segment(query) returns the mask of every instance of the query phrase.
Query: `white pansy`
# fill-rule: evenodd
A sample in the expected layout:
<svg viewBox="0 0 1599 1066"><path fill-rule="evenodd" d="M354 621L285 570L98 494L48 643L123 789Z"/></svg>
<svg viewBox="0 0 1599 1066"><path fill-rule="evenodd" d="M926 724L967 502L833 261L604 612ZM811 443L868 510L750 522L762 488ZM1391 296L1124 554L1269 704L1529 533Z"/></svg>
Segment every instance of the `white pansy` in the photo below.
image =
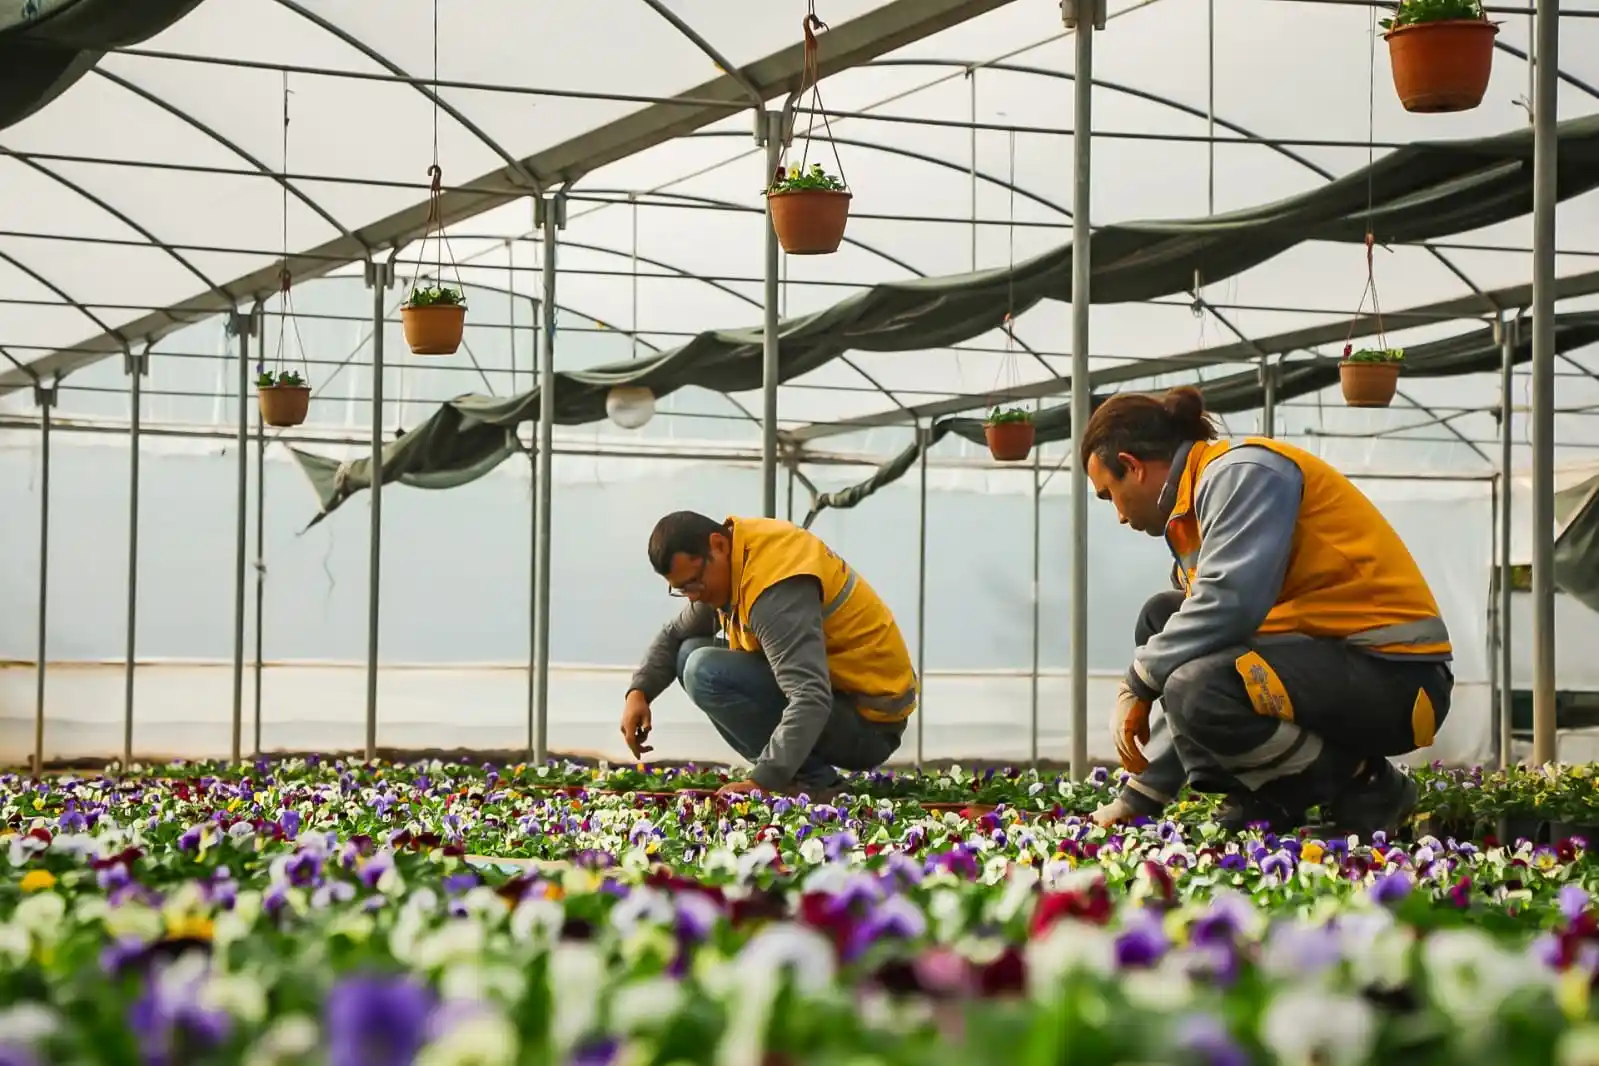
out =
<svg viewBox="0 0 1599 1066"><path fill-rule="evenodd" d="M685 1003L686 995L682 983L663 977L654 977L624 985L618 989L611 1000L609 1015L611 1024L620 1032L635 1033L660 1026L680 1010Z"/></svg>
<svg viewBox="0 0 1599 1066"><path fill-rule="evenodd" d="M479 885L470 889L462 895L460 902L469 914L479 918L503 916L506 905L494 889L486 885Z"/></svg>
<svg viewBox="0 0 1599 1066"><path fill-rule="evenodd" d="M480 922L468 918L450 920L418 938L411 956L411 964L427 971L458 962L479 957L485 948L486 933Z"/></svg>
<svg viewBox="0 0 1599 1066"><path fill-rule="evenodd" d="M675 917L675 910L669 897L662 893L641 886L635 888L611 909L610 918L613 927L624 937L633 933L642 925L665 925L671 923Z"/></svg>
<svg viewBox="0 0 1599 1066"><path fill-rule="evenodd" d="M1168 954L1156 968L1135 970L1126 973L1121 980L1122 991L1135 1006L1152 1011L1175 1013L1187 1007L1194 998L1195 986L1177 958Z"/></svg>
<svg viewBox="0 0 1599 1066"><path fill-rule="evenodd" d="M53 891L45 891L26 896L14 909L11 920L13 924L20 926L41 939L52 940L63 932L62 920L66 913L67 905L64 897Z"/></svg>
<svg viewBox="0 0 1599 1066"><path fill-rule="evenodd" d="M61 1029L61 1017L51 1008L42 1004L30 1002L21 1002L0 1009L0 1045L32 1047Z"/></svg>
<svg viewBox="0 0 1599 1066"><path fill-rule="evenodd" d="M821 863L825 857L825 847L821 839L811 836L801 843L798 851L800 859L806 863L813 865Z"/></svg>
<svg viewBox="0 0 1599 1066"><path fill-rule="evenodd" d="M210 1008L222 1011L250 1025L260 1024L267 1016L267 992L261 981L252 975L237 973L224 974L213 973L202 988L201 999Z"/></svg>
<svg viewBox="0 0 1599 1066"><path fill-rule="evenodd" d="M606 963L601 951L590 942L560 942L555 945L549 956L548 978L551 995L551 1039L558 1060L591 1028L598 1015L600 993L605 979Z"/></svg>
<svg viewBox="0 0 1599 1066"><path fill-rule="evenodd" d="M483 965L476 961L458 961L449 965L442 974L439 985L442 995L447 999L476 1002L495 1001L502 1003L516 1003L523 997L527 979L520 969L506 964Z"/></svg>
<svg viewBox="0 0 1599 1066"><path fill-rule="evenodd" d="M1060 980L1071 972L1082 971L1102 976L1111 974L1116 968L1115 938L1105 929L1072 922L1057 922L1044 936L1030 940L1024 948L1029 989L1036 997L1045 998L1056 994Z"/></svg>
<svg viewBox="0 0 1599 1066"><path fill-rule="evenodd" d="M941 887L934 890L928 898L926 909L928 917L932 926L935 939L946 943L958 936L964 926L964 903L961 894L952 888Z"/></svg>
<svg viewBox="0 0 1599 1066"><path fill-rule="evenodd" d="M1554 975L1526 951L1507 951L1496 944L1486 933L1468 929L1437 930L1422 942L1421 949L1432 999L1456 1024L1469 1031L1490 1024L1506 998L1522 988L1553 985Z"/></svg>
<svg viewBox="0 0 1599 1066"><path fill-rule="evenodd" d="M745 977L754 980L776 976L785 971L791 975L796 990L802 993L817 994L831 987L836 971L835 953L832 944L819 933L800 925L772 925L761 928L745 945L736 958L735 965Z"/></svg>
<svg viewBox="0 0 1599 1066"><path fill-rule="evenodd" d="M995 885L1005 878L1011 865L1011 858L1003 853L990 857L985 862L980 877L982 883L988 885Z"/></svg>
<svg viewBox="0 0 1599 1066"><path fill-rule="evenodd" d="M779 854L777 847L769 842L764 842L738 856L736 873L740 880L748 879L757 871L767 868L777 861Z"/></svg>
<svg viewBox="0 0 1599 1066"><path fill-rule="evenodd" d="M524 896L512 912L509 923L509 932L513 939L519 941L530 941L545 945L554 942L564 924L565 914L562 905L537 894Z"/></svg>
<svg viewBox="0 0 1599 1066"><path fill-rule="evenodd" d="M1008 922L1018 914L1026 904L1036 896L1036 886L1042 877L1034 867L1016 865L1011 868L1008 874L1005 891L991 903L990 914L993 919L1002 923Z"/></svg>
<svg viewBox="0 0 1599 1066"><path fill-rule="evenodd" d="M1395 990L1407 984L1410 978L1410 959L1416 936L1412 928L1398 924L1387 910L1381 908L1347 914L1336 925L1343 955L1350 965L1352 977L1362 986L1383 990Z"/></svg>
<svg viewBox="0 0 1599 1066"><path fill-rule="evenodd" d="M472 1012L452 1026L419 1052L415 1061L416 1066L509 1066L517 1060L520 1041L515 1027L501 1012L490 1010Z"/></svg>
<svg viewBox="0 0 1599 1066"><path fill-rule="evenodd" d="M1569 1029L1561 1035L1556 1047L1555 1056L1555 1066L1599 1066L1599 1025L1588 1023Z"/></svg>
<svg viewBox="0 0 1599 1066"><path fill-rule="evenodd" d="M1280 993L1272 999L1261 1020L1261 1039L1272 1053L1287 1066L1355 1066L1366 1063L1376 1035L1377 1021L1373 1008L1363 999L1334 993L1318 987L1296 987Z"/></svg>
<svg viewBox="0 0 1599 1066"><path fill-rule="evenodd" d="M718 875L723 874L730 875L738 873L740 860L738 855L733 851L725 847L719 847L708 850L701 862L702 869L709 875Z"/></svg>

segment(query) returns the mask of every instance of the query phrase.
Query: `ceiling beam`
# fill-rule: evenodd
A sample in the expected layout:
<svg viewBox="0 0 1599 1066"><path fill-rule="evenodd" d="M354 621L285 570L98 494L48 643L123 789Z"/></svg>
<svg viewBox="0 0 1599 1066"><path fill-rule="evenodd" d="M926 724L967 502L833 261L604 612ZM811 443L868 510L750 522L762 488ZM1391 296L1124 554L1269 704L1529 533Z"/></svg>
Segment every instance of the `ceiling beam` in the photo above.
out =
<svg viewBox="0 0 1599 1066"><path fill-rule="evenodd" d="M803 70L803 44L797 43L734 72L721 75L680 95L691 102L654 104L505 167L443 194L442 219L449 226L534 193L517 170L538 175L551 185L564 184L604 166L702 128L751 107L748 89L752 84L764 100L778 99L799 88ZM861 65L892 51L1006 5L1013 0L891 0L875 10L828 30L818 63L822 78ZM400 247L422 236L428 215L426 200L289 259L288 267L297 281L324 276L375 251ZM202 315L230 311L209 291L122 325L116 333L152 343ZM108 331L30 362L33 373L47 378L64 376L107 357L121 355L127 343ZM275 294L279 290L281 265L275 262L221 285L243 303ZM0 371L0 396L32 386L35 379L17 368Z"/></svg>

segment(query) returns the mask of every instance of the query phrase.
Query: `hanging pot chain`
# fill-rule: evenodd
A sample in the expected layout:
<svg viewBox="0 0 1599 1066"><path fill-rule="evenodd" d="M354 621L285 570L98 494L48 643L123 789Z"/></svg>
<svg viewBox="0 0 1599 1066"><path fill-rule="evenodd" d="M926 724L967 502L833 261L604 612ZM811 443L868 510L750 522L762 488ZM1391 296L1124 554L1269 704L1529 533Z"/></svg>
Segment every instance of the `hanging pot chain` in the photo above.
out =
<svg viewBox="0 0 1599 1066"><path fill-rule="evenodd" d="M289 162L290 98L292 93L288 85L288 71L282 72L282 113L283 121L282 144L282 255L279 274L280 290L280 319L272 378L276 382L284 372L286 339L289 331L293 330L302 368L301 378L303 384L309 385L310 375L306 346L300 333L292 301L292 275L289 265ZM265 373L265 367L258 367L258 373Z"/></svg>
<svg viewBox="0 0 1599 1066"><path fill-rule="evenodd" d="M829 143L833 152L840 182L848 188L848 183L826 111L820 95L819 82L819 41L816 31L829 29L816 13L814 0L808 4L808 13L802 21L802 32L804 37L802 78L800 91L802 98L807 86L811 92L812 121L807 127L799 172L804 173L809 165L809 150L816 116L820 116Z"/></svg>
<svg viewBox="0 0 1599 1066"><path fill-rule="evenodd" d="M427 171L429 179L428 209L411 288L414 293L423 277L423 270L427 261L427 244L430 238L435 242L433 279L435 287L443 287L445 280L443 268L447 259L455 278L455 289L464 296L464 286L461 281L458 267L444 230L442 195L442 169L439 163L439 0L433 0L433 59L432 82L433 111L432 120L432 161Z"/></svg>

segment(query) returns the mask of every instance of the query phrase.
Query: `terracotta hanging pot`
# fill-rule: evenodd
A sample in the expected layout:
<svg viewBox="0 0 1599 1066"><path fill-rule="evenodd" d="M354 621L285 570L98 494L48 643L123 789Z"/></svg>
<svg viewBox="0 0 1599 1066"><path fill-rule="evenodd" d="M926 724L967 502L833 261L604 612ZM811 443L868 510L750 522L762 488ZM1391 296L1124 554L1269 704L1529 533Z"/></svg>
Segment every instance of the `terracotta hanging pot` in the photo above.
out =
<svg viewBox="0 0 1599 1066"><path fill-rule="evenodd" d="M1400 372L1400 364L1395 361L1362 361L1345 359L1339 365L1341 389L1347 406L1364 408L1389 407L1394 397Z"/></svg>
<svg viewBox="0 0 1599 1066"><path fill-rule="evenodd" d="M275 385L258 387L258 404L264 424L272 427L285 428L301 425L307 419L311 390L307 385Z"/></svg>
<svg viewBox="0 0 1599 1066"><path fill-rule="evenodd" d="M997 461L1010 462L1025 460L1030 455L1035 439L1035 426L1031 420L1011 420L1007 421L990 421L985 423L985 438L992 457Z"/></svg>
<svg viewBox="0 0 1599 1066"><path fill-rule="evenodd" d="M790 255L810 255L831 254L838 250L847 226L852 193L818 188L767 192L772 225L784 250Z"/></svg>
<svg viewBox="0 0 1599 1066"><path fill-rule="evenodd" d="M402 324L406 341L412 353L420 355L452 355L458 350L463 338L466 307L462 304L432 304L420 306L404 306L401 311Z"/></svg>
<svg viewBox="0 0 1599 1066"><path fill-rule="evenodd" d="M1490 80L1497 25L1479 18L1412 23L1396 27L1384 33L1390 49L1392 73L1397 94L1406 111L1421 113L1446 113L1472 110L1482 102Z"/></svg>

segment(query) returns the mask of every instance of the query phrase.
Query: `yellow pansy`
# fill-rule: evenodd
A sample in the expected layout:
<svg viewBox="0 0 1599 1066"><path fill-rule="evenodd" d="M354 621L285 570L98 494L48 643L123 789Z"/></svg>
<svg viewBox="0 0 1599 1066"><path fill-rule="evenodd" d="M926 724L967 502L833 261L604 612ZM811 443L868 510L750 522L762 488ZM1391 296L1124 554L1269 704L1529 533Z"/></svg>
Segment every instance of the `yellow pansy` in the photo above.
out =
<svg viewBox="0 0 1599 1066"><path fill-rule="evenodd" d="M166 924L166 936L171 939L180 939L211 940L214 934L214 922L209 918L202 915L186 915L169 918Z"/></svg>
<svg viewBox="0 0 1599 1066"><path fill-rule="evenodd" d="M1325 855L1325 849L1319 844L1312 841L1303 844L1301 848L1301 861L1312 863L1320 863Z"/></svg>
<svg viewBox="0 0 1599 1066"><path fill-rule="evenodd" d="M56 877L47 870L36 869L28 872L21 880L19 886L22 892L34 892L52 889L57 883Z"/></svg>

